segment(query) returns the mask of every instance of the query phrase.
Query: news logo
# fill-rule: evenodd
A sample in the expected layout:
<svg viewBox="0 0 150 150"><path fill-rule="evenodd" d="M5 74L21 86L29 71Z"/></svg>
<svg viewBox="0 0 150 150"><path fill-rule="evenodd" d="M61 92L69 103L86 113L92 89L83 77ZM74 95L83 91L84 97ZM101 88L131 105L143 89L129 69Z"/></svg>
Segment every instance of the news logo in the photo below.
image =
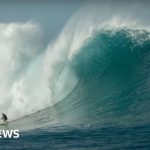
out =
<svg viewBox="0 0 150 150"><path fill-rule="evenodd" d="M19 138L20 134L19 135L19 130L0 130L0 138Z"/></svg>

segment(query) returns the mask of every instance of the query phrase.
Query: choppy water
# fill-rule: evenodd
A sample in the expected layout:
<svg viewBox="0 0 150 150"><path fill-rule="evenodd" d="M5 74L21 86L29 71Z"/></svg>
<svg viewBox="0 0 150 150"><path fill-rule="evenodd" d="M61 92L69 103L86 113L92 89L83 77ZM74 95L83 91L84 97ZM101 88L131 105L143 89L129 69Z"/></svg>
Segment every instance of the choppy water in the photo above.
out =
<svg viewBox="0 0 150 150"><path fill-rule="evenodd" d="M104 150L113 149L124 149L128 150L137 149L148 150L150 146L149 140L150 136L150 127L146 125L145 126L129 127L92 127L88 128L82 127L79 128L75 127L64 127L60 126L58 127L52 127L49 129L34 130L30 131L20 134L20 138L18 139L5 139L0 141L0 145L3 145L3 148L8 149L47 149L47 150L51 149L55 150L56 149L64 150L73 149L84 149L91 150L100 149Z"/></svg>

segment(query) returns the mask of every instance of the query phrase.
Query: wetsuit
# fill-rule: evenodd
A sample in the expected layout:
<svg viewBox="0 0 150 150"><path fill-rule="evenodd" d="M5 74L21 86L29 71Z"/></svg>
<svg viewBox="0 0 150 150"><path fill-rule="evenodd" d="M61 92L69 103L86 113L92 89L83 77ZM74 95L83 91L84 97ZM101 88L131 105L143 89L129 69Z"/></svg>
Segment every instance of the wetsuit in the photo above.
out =
<svg viewBox="0 0 150 150"><path fill-rule="evenodd" d="M8 118L7 117L4 113L2 113L2 117L3 121L7 121Z"/></svg>

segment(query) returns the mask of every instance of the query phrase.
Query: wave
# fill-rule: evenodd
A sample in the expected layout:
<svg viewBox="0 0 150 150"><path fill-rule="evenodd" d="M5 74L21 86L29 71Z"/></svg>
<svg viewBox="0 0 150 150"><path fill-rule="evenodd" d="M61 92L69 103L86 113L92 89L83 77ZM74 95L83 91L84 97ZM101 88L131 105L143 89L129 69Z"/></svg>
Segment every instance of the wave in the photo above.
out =
<svg viewBox="0 0 150 150"><path fill-rule="evenodd" d="M2 111L6 111L11 118L19 118L25 115L32 114L29 118L30 124L37 122L42 124L44 122L72 124L70 123L81 123L88 124L92 123L111 124L128 124L149 123L149 97L149 63L150 37L148 15L144 15L147 10L146 3L129 3L125 3L125 10L123 5L119 3L109 3L99 2L103 5L97 5L98 2L93 4L89 3L72 17L70 21L66 25L61 33L55 41L49 43L47 49L40 43L42 40L41 30L39 26L31 23L25 24L20 24L16 23L12 25L5 25L4 30L4 35L3 39L10 42L9 47L5 47L9 52L3 55L11 57L4 57L3 70L0 74L1 79L8 77L9 80L0 85L4 92L0 98L5 100L1 102ZM26 38L35 36L38 34L40 38L36 39L34 44L30 43ZM10 71L5 70L13 61L13 65ZM17 30L17 34L15 40L8 41L14 36ZM135 12L140 9L140 14ZM31 45L24 49L25 45ZM15 53L9 53L13 49ZM22 59L25 53L26 59ZM133 12L132 6L136 8ZM34 31L30 35L30 30ZM22 39L17 38L21 35ZM44 110L37 112L43 108Z"/></svg>
<svg viewBox="0 0 150 150"><path fill-rule="evenodd" d="M41 127L46 126L60 124L71 125L82 124L86 126L91 125L99 124L104 125L112 125L137 126L141 124L149 124L150 107L149 96L150 91L149 82L150 82L149 77L150 70L149 66L150 54L150 33L145 30L134 30L123 28L116 30L102 30L98 32L88 39L71 61L70 66L75 74L76 78L80 79L78 83L70 93L60 101L56 103L52 106L31 115L26 119L22 118L17 124L24 122L30 122L30 128Z"/></svg>
<svg viewBox="0 0 150 150"><path fill-rule="evenodd" d="M149 108L149 75L150 71L149 66L149 58L150 38L149 40L150 33L145 30L134 30L123 28L116 30L102 30L95 34L90 38L86 42L72 60L71 66L77 77L80 81L76 88L68 96L58 103L52 107L46 109L47 114L44 114L48 121L52 116L53 122L68 124L76 123L81 124L91 124L95 123L106 124L113 124L136 125L142 123L150 123L148 117L150 113Z"/></svg>

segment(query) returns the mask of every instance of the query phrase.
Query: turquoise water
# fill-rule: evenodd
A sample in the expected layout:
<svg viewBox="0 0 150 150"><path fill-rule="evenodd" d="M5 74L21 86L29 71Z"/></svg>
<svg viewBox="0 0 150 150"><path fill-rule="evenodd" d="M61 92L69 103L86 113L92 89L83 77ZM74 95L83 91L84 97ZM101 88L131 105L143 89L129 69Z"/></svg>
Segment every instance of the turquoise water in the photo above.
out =
<svg viewBox="0 0 150 150"><path fill-rule="evenodd" d="M149 139L150 137L149 126L125 127L98 127L92 128L94 127L87 128L79 127L81 128L69 127L59 127L61 126L49 129L37 130L29 131L21 134L21 138L17 139L6 139L2 141L1 139L0 144L2 145L3 143L3 148L8 149L47 149L47 150L51 149L55 150L56 149L64 150L73 149L81 149L81 150L85 149L89 150L102 149L106 150L111 149L124 149L128 150L137 149L141 149L148 150L150 146Z"/></svg>
<svg viewBox="0 0 150 150"><path fill-rule="evenodd" d="M87 40L74 57L69 65L69 66L74 73L78 77L79 81L70 94L53 106L12 122L4 128L9 129L20 129L21 133L19 139L0 139L0 147L10 149L65 149L87 149L91 150L100 149L150 149L150 100L149 102L150 94L150 82L149 78L150 72L150 33L145 30L136 30L124 28L122 28L115 30L100 30Z"/></svg>

